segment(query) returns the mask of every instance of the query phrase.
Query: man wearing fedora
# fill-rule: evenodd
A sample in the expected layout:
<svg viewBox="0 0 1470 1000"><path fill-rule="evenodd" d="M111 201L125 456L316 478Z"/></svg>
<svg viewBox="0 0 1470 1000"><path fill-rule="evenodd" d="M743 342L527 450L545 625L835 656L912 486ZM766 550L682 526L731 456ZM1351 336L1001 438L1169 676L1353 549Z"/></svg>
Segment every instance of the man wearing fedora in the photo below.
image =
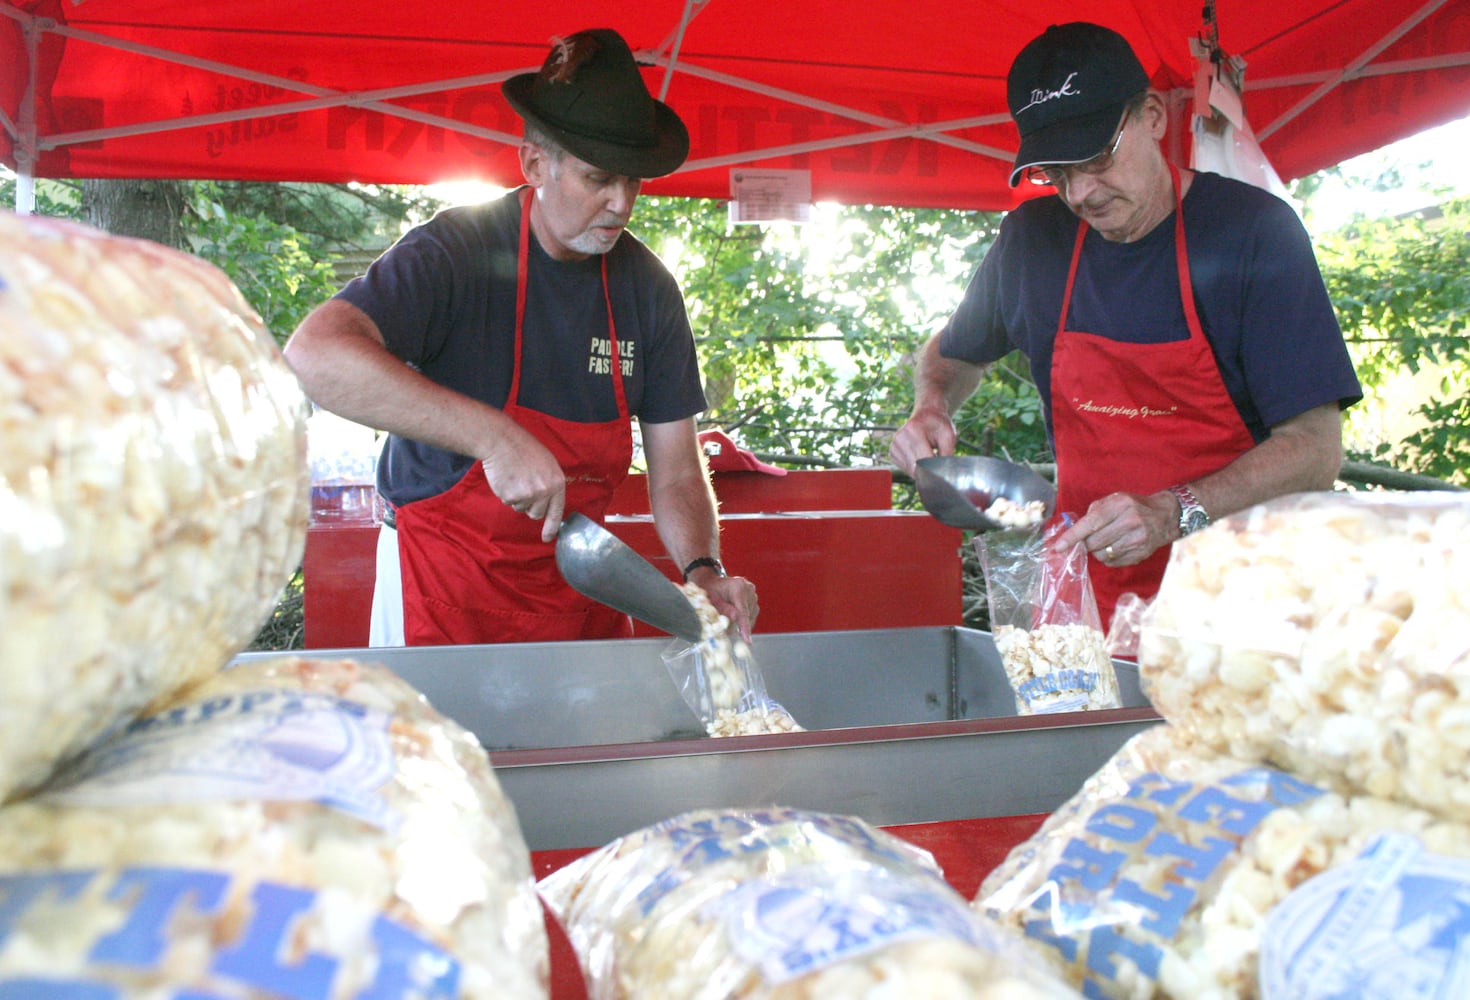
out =
<svg viewBox="0 0 1470 1000"><path fill-rule="evenodd" d="M632 418L639 420L656 529L669 555L747 638L758 612L754 587L720 566L717 510L696 436L695 416L706 407L691 330L678 283L655 256L626 230L643 179L673 172L688 156L689 134L677 114L649 94L627 43L614 31L597 28L556 40L540 71L506 79L502 93L526 123L519 158L526 185L486 204L449 209L409 233L300 325L285 349L310 398L324 408L389 433L379 462L378 488L391 509L380 539L372 645L421 645L590 639L631 635L630 619L571 590L555 567L554 544L563 517L575 510L600 522L633 457Z"/></svg>
<svg viewBox="0 0 1470 1000"><path fill-rule="evenodd" d="M1064 551L1083 543L1105 629L1121 593L1150 597L1157 591L1172 542L1222 516L1288 492L1330 489L1341 466L1341 410L1362 395L1305 229L1289 205L1264 190L1215 174L1177 169L1162 153L1168 110L1124 37L1100 25L1076 22L1052 26L1020 51L1008 74L1008 103L1021 138L1010 181L1038 185L1055 195L1028 200L1008 215L948 324L921 348L915 361L915 407L889 449L896 466L912 473L918 458L954 452L957 437L951 415L977 386L986 366L1016 349L1028 357L1057 463L1057 512L1074 515L1076 523L1056 540Z"/></svg>

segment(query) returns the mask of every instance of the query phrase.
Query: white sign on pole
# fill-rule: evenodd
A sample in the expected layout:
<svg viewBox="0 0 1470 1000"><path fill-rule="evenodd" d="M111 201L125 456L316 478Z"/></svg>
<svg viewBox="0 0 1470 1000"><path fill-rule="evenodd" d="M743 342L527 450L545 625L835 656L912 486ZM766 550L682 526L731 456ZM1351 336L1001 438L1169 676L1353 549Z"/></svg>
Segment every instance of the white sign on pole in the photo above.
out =
<svg viewBox="0 0 1470 1000"><path fill-rule="evenodd" d="M729 204L729 219L732 224L746 224L783 221L801 223L809 221L811 210L811 175L809 170L791 170L736 168L730 171L731 189L731 200Z"/></svg>

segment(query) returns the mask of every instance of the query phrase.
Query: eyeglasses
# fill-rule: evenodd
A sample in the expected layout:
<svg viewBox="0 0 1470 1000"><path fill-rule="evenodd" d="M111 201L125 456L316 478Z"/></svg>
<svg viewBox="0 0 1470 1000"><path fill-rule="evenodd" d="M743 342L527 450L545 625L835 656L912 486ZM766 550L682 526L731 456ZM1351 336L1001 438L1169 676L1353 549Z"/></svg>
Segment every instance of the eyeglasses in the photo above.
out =
<svg viewBox="0 0 1470 1000"><path fill-rule="evenodd" d="M1074 164L1027 168L1024 177L1031 183L1038 186L1055 187L1062 187L1070 173L1075 172L1087 175L1100 175L1111 168L1129 119L1129 112L1125 110L1123 117L1112 140L1104 151L1085 161Z"/></svg>

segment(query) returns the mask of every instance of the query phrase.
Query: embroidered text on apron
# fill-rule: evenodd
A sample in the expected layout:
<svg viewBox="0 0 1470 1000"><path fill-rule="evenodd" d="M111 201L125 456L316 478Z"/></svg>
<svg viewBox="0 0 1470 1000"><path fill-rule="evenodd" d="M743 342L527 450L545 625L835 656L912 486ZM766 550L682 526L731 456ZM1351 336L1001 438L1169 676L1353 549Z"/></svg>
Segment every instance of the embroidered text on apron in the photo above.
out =
<svg viewBox="0 0 1470 1000"><path fill-rule="evenodd" d="M1217 471L1255 444L1226 388L1197 314L1189 271L1178 169L1170 164L1175 204L1174 241L1179 287L1189 339L1164 343L1128 343L1066 328L1071 297L1088 225L1080 219L1055 339L1051 376L1052 414L1058 485L1057 511L1082 516L1092 502L1114 492L1149 494ZM1140 564L1112 569L1089 557L1089 573L1105 630L1109 627L1117 598L1128 591L1148 599L1156 593L1171 549L1165 545Z"/></svg>
<svg viewBox="0 0 1470 1000"><path fill-rule="evenodd" d="M404 637L407 645L553 641L631 636L630 618L579 594L566 584L555 564L554 544L541 541L542 522L510 509L490 491L482 463L475 461L457 484L441 494L402 505L395 512L403 580ZM631 421L625 395L608 286L606 255L602 257L602 288L607 307L617 419L589 424L564 420L519 404L529 249L530 189L521 196L515 331L515 371L503 412L550 450L567 476L565 511L578 511L601 523L614 490L626 478L632 457Z"/></svg>

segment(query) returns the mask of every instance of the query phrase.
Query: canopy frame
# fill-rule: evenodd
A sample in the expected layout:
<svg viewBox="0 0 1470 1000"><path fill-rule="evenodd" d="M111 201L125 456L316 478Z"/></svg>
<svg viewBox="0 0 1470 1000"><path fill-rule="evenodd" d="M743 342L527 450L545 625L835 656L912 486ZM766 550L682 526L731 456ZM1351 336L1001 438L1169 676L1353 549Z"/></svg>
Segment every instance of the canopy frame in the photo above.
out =
<svg viewBox="0 0 1470 1000"><path fill-rule="evenodd" d="M10 139L17 176L17 208L33 207L35 171L45 154L114 140L226 125L341 108L362 110L495 145L515 148L521 137L506 130L399 103L405 99L494 86L512 75L537 69L534 64L369 88L339 89L218 59L206 58L29 13L14 5L24 0L0 0L0 13L17 22L23 39L24 87L15 115L0 104L0 128ZM974 135L1010 124L1005 111L904 120L797 89L716 68L687 51L691 28L714 9L728 10L737 0L681 0L677 20L656 47L635 52L640 63L663 71L657 93L666 99L677 76L768 101L774 107L802 109L853 125L850 130L792 142L753 143L740 148L707 150L696 144L695 154L673 177L848 148L912 139L973 157L978 169L995 172L1010 164L1015 149ZM209 112L159 117L124 124L46 133L41 126L41 52L53 38L72 50L67 57L77 59L76 46L91 46L266 87L299 98ZM1247 80L1243 89L1252 94L1311 87L1311 91L1269 119L1256 123L1255 134L1263 141L1305 116L1328 97L1353 81L1470 68L1470 51L1452 51L1382 62L1378 58L1417 27L1458 0L1429 0L1407 14L1336 68ZM1157 80L1171 110L1184 107L1187 88ZM1201 26L1214 38L1218 25L1212 20ZM1394 0L1363 0L1391 5Z"/></svg>

